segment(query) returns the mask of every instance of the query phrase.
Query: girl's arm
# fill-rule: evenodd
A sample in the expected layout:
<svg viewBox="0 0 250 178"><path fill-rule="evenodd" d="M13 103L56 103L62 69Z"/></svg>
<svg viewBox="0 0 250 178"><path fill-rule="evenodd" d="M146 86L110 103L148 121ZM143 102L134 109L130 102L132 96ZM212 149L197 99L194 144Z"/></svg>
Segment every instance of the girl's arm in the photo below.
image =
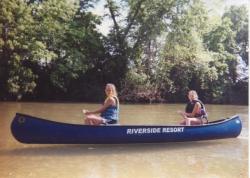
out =
<svg viewBox="0 0 250 178"><path fill-rule="evenodd" d="M192 112L189 116L193 117L199 112L201 108L201 104L198 102L197 101Z"/></svg>
<svg viewBox="0 0 250 178"><path fill-rule="evenodd" d="M115 100L112 98L108 98L105 102L103 106L97 110L93 111L87 111L85 110L84 114L88 115L89 114L96 114L101 113L106 110L109 106L114 105L115 105Z"/></svg>
<svg viewBox="0 0 250 178"><path fill-rule="evenodd" d="M183 116L183 118L190 117L194 117L197 112L198 114L199 109L200 111L201 105L199 102L196 102L196 103L192 112L193 113L187 113L182 111L178 111L179 114Z"/></svg>

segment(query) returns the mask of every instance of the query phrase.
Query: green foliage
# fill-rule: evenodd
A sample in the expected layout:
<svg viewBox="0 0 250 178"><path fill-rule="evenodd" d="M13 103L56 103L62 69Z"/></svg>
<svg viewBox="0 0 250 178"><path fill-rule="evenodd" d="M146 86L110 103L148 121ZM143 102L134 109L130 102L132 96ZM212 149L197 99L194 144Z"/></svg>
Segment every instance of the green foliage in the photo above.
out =
<svg viewBox="0 0 250 178"><path fill-rule="evenodd" d="M206 24L207 16L206 12L202 4L197 1L195 1L189 5L191 6L180 13L173 14L171 18L172 22L169 26L170 29L166 36L166 42L164 48L162 52L161 56L162 63L166 63L165 67L167 68L168 73L166 77L168 77L170 81L169 85L171 84L170 90L168 96L170 100L181 100L186 94L187 90L191 89L202 90L207 89L209 81L215 80L217 76L215 70L208 65L212 60L211 54L204 48L202 40L202 36L207 30Z"/></svg>
<svg viewBox="0 0 250 178"><path fill-rule="evenodd" d="M0 23L1 31L0 38L1 36L0 63L0 80L2 81L2 85L0 87L1 90L6 91L15 95L20 95L20 96L24 93L32 92L35 86L35 79L37 77L33 74L32 70L24 65L25 61L28 60L31 55L31 53L35 53L35 50L30 52L29 48L34 44L32 40L28 34L32 28L33 20L31 14L31 9L21 0L13 1L11 0L9 1L4 0L0 2Z"/></svg>
<svg viewBox="0 0 250 178"><path fill-rule="evenodd" d="M27 99L48 100L98 101L104 97L103 87L108 81L117 85L121 100L132 102L181 102L186 100L186 90L193 89L197 90L204 102L219 103L247 103L248 89L248 77L243 78L238 70L240 59L244 60L248 68L248 9L244 6L233 6L226 10L222 17L213 16L209 15L208 11L202 0L134 0L124 1L106 0L105 7L107 11L105 16L110 18L113 24L108 35L104 36L95 28L102 23L103 18L91 13L90 8L96 6L97 0L70 1L66 0L26 1L22 0L1 0L0 5L0 99Z"/></svg>
<svg viewBox="0 0 250 178"><path fill-rule="evenodd" d="M20 58L19 56L14 54L14 59L11 60L11 69L9 75L9 79L7 80L7 84L9 92L20 97L25 93L32 93L34 89L36 86L35 80L37 77L32 71L31 69L24 66L20 64Z"/></svg>
<svg viewBox="0 0 250 178"><path fill-rule="evenodd" d="M238 6L240 7L234 6L232 6L224 13L223 18L224 19L229 18L232 23L230 27L234 32L236 34L233 37L234 42L236 43L234 48L235 50L234 54L235 53L239 54L243 60L244 61L248 64L249 54L249 52L247 48L249 47L249 43L248 39L249 39L248 35L249 31L249 14L248 10L246 6Z"/></svg>

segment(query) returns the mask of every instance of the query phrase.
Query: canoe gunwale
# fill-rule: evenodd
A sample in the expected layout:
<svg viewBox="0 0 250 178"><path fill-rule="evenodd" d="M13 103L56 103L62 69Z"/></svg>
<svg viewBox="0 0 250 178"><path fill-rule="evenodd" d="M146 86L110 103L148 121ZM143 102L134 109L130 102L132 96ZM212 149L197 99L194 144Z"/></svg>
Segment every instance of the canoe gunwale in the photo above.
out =
<svg viewBox="0 0 250 178"><path fill-rule="evenodd" d="M132 125L122 124L124 125L117 124L103 125L93 126L82 124L77 124L62 122L46 119L41 118L33 116L26 114L20 113L16 113L16 118L17 116L21 117L19 116L26 118L24 117L28 117L34 119L35 119L52 123L57 124L65 124L75 126L82 126L99 127L112 127L110 126L119 127L123 127L121 126L128 127L134 126L139 127L151 127L149 126L156 127L184 127L202 127L211 126L215 125L222 124L231 120L237 117L239 117L238 115L234 115L229 118L221 119L213 121L208 122L207 124L199 125L192 125L188 126L186 125L178 125L174 124L166 125L155 125L149 124L139 125Z"/></svg>

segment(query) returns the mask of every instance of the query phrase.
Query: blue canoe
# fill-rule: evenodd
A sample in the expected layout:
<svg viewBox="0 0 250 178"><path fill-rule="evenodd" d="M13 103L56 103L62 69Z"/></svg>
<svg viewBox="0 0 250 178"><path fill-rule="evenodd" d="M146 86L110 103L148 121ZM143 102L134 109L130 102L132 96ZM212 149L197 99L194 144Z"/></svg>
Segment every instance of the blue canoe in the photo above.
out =
<svg viewBox="0 0 250 178"><path fill-rule="evenodd" d="M167 126L159 125L118 125L98 126L94 126L71 124L56 122L43 119L23 114L17 113L11 124L11 130L14 137L19 141L23 143L42 144L113 144L136 143L146 143L169 142L176 142L193 141L206 140L230 138L235 138L241 133L242 123L239 116L234 116L229 118L211 122L205 125L196 126L166 125Z"/></svg>

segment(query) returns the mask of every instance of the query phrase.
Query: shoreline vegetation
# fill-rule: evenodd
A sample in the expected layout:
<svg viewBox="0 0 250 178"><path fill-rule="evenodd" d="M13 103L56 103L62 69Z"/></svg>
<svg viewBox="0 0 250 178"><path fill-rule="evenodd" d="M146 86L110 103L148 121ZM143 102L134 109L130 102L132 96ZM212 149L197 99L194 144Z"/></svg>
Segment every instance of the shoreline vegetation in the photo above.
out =
<svg viewBox="0 0 250 178"><path fill-rule="evenodd" d="M83 103L92 104L101 104L101 100L95 101L85 101L67 100L31 100L24 99L20 100L0 100L0 103L50 103L67 104L79 104ZM125 105L151 105L168 104L185 104L188 102L184 100L185 101L175 102L169 102L165 101L157 102L138 102L120 101L120 104ZM243 103L207 103L205 104L220 105L231 105L244 106L248 106L248 102L247 104Z"/></svg>
<svg viewBox="0 0 250 178"><path fill-rule="evenodd" d="M148 0L138 0L124 1L104 0L105 16L95 14L90 10L97 6L98 2L94 0L1 0L0 5L0 101L24 101L96 102L101 102L104 97L103 89L108 82L116 85L122 103L181 103L186 102L186 94L188 90L192 89L197 91L202 101L213 104L235 104L248 105L248 83L249 39L248 35L249 29L249 11L246 5L227 7L220 15L212 14L202 0L178 0L174 1ZM99 25L103 23L105 18L110 18L111 24L109 32L105 35L98 30Z"/></svg>
<svg viewBox="0 0 250 178"><path fill-rule="evenodd" d="M83 100L79 101L75 100L33 100L24 99L20 100L0 100L0 103L47 103L70 104L79 104L83 103L92 104L102 104L103 98L102 100L90 101ZM168 104L172 105L177 104L187 104L188 100L182 100L184 101L174 102L169 102L165 101L157 102L150 102L152 103L145 101L147 102L134 102L124 101L120 101L120 104L125 105L155 105ZM205 103L203 104L220 105L231 105L244 106L248 106L248 102L247 104L243 103Z"/></svg>

